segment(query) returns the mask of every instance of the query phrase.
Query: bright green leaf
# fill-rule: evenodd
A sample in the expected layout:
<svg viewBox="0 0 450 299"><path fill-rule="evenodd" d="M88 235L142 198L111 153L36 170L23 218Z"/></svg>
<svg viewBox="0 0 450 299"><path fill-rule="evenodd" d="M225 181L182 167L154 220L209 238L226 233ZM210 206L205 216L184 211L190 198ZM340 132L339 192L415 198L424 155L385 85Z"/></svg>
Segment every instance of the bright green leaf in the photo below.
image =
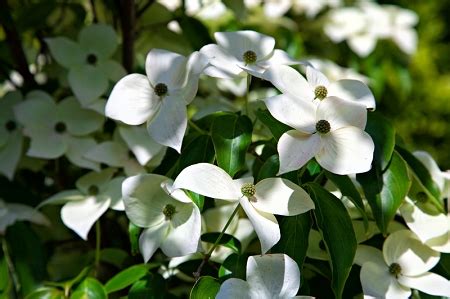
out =
<svg viewBox="0 0 450 299"><path fill-rule="evenodd" d="M125 288L129 286L135 282L140 279L148 273L148 267L144 263L140 265L134 265L120 272L107 281L105 285L105 289L107 293L111 293Z"/></svg>
<svg viewBox="0 0 450 299"><path fill-rule="evenodd" d="M130 221L128 229L130 242L131 244L131 253L132 255L136 255L140 252L139 249L139 237L142 229L131 222Z"/></svg>
<svg viewBox="0 0 450 299"><path fill-rule="evenodd" d="M220 283L214 278L210 276L204 276L197 280L196 282L190 293L190 299L214 299L220 288Z"/></svg>
<svg viewBox="0 0 450 299"><path fill-rule="evenodd" d="M369 133L373 140L375 145L374 156L374 163L380 163L382 171L386 168L391 158L394 149L395 143L395 129L389 121L377 112L370 112L368 116L367 124L365 130Z"/></svg>
<svg viewBox="0 0 450 299"><path fill-rule="evenodd" d="M47 287L43 287L36 290L26 296L25 299L62 299L66 298L64 295L63 291L59 289Z"/></svg>
<svg viewBox="0 0 450 299"><path fill-rule="evenodd" d="M105 299L107 298L107 294L104 287L103 286L99 281L94 278L90 277L88 277L81 283L78 286L75 290L70 298L73 299Z"/></svg>

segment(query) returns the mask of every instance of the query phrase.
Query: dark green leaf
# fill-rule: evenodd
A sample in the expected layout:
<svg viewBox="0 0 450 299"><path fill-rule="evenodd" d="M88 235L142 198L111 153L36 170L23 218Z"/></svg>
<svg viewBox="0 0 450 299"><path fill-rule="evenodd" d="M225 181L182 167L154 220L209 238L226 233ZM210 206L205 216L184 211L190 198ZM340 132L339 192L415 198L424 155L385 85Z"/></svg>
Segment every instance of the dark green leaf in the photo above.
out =
<svg viewBox="0 0 450 299"><path fill-rule="evenodd" d="M369 172L360 174L357 177L363 188L366 197L371 208L379 229L383 234L387 234L388 225L393 219L397 210L403 201L408 192L411 182L406 163L398 153L395 151L387 168L383 174L376 164Z"/></svg>
<svg viewBox="0 0 450 299"><path fill-rule="evenodd" d="M152 273L148 275L145 279L140 280L134 283L130 290L128 294L128 299L161 299L165 297L164 295L166 292L165 280L161 275Z"/></svg>
<svg viewBox="0 0 450 299"><path fill-rule="evenodd" d="M192 200L198 207L200 210L201 211L203 210L205 197L204 196L188 190L185 190L185 191Z"/></svg>
<svg viewBox="0 0 450 299"><path fill-rule="evenodd" d="M246 265L248 257L248 255L246 254L238 255L240 254L231 254L231 255L227 257L221 266L219 270L219 277L224 278L224 277L229 278L234 277L232 278L237 278L245 280L246 278Z"/></svg>
<svg viewBox="0 0 450 299"><path fill-rule="evenodd" d="M210 276L203 276L196 282L190 294L190 299L214 299L220 288L220 283L214 278Z"/></svg>
<svg viewBox="0 0 450 299"><path fill-rule="evenodd" d="M105 285L105 289L107 293L111 293L125 288L136 282L136 281L140 279L148 273L148 267L144 263L140 265L134 265L120 272L111 278Z"/></svg>
<svg viewBox="0 0 450 299"><path fill-rule="evenodd" d="M233 236L228 234L224 233L221 238L218 244L226 247L229 248L234 251L234 252L239 254L241 250L241 245L240 241ZM218 238L220 234L221 233L214 232L212 233L205 233L201 235L201 241L209 243L214 244Z"/></svg>
<svg viewBox="0 0 450 299"><path fill-rule="evenodd" d="M191 45L194 50L198 50L205 45L213 43L208 30L203 23L198 20L194 18L184 15L178 20L185 36L189 36L189 41Z"/></svg>
<svg viewBox="0 0 450 299"><path fill-rule="evenodd" d="M322 236L327 251L330 257L330 264L332 272L332 288L336 298L342 298L343 290L352 266L357 244L356 239L351 220L344 205L340 200L316 183L308 183L306 185L315 204L314 213L317 225Z"/></svg>
<svg viewBox="0 0 450 299"><path fill-rule="evenodd" d="M278 243L272 248L271 252L276 253L284 253L288 255L296 261L300 269L302 268L308 246L308 238L312 223L311 220L311 216L309 212L293 216L277 217L280 227L281 237Z"/></svg>
<svg viewBox="0 0 450 299"><path fill-rule="evenodd" d="M257 110L256 113L257 118L265 125L267 126L276 140L280 140L278 139L287 131L292 129L288 126L280 122L273 117L267 109L265 110Z"/></svg>
<svg viewBox="0 0 450 299"><path fill-rule="evenodd" d="M70 298L73 299L105 299L107 298L107 294L104 287L103 286L99 281L94 278L90 277L88 277L77 287Z"/></svg>
<svg viewBox="0 0 450 299"><path fill-rule="evenodd" d="M121 268L125 261L129 256L128 252L124 250L117 248L104 248L103 250L102 248L100 255L102 263L103 262L111 264L115 266L120 269Z"/></svg>
<svg viewBox="0 0 450 299"><path fill-rule="evenodd" d="M228 114L216 118L213 123L211 130L212 134L212 138L216 155L218 165L233 177L237 172L245 168L245 156L248 148L251 142L252 132L252 121L246 116L241 116L234 114Z"/></svg>
<svg viewBox="0 0 450 299"><path fill-rule="evenodd" d="M277 175L279 168L279 159L278 154L274 154L267 159L261 167L258 174L257 181L260 181L266 178L269 178L274 177Z"/></svg>
<svg viewBox="0 0 450 299"><path fill-rule="evenodd" d="M389 121L377 112L372 112L368 114L367 124L365 130L369 133L373 140L375 145L374 156L374 163L379 163L383 171L386 167L391 159L395 144L395 129Z"/></svg>
<svg viewBox="0 0 450 299"><path fill-rule="evenodd" d="M133 255L137 255L139 252L139 237L142 229L131 222L130 221L128 229L129 233L129 237L131 245L131 254Z"/></svg>
<svg viewBox="0 0 450 299"><path fill-rule="evenodd" d="M172 175L175 176L185 168L193 164L202 162L211 163L214 161L214 155L215 155L213 143L210 136L206 135L200 135L196 137L183 148L180 156L178 160L178 164L177 171Z"/></svg>

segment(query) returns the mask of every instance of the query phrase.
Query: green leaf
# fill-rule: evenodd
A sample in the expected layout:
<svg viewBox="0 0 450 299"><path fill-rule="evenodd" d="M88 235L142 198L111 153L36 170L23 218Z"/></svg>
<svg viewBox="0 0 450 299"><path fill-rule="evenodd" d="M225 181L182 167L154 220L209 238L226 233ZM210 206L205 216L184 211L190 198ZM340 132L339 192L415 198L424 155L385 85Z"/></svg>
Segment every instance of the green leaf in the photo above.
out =
<svg viewBox="0 0 450 299"><path fill-rule="evenodd" d="M94 278L90 277L88 277L77 287L70 298L73 299L105 299L107 298L107 294L104 287L103 286L99 281Z"/></svg>
<svg viewBox="0 0 450 299"><path fill-rule="evenodd" d="M25 299L62 299L66 298L64 295L63 291L56 288L44 287L36 290L26 296Z"/></svg>
<svg viewBox="0 0 450 299"><path fill-rule="evenodd" d="M396 150L406 162L409 167L410 172L415 182L419 184L421 191L425 192L429 199L431 199L432 204L437 208L440 213L445 213L441 200L440 201L441 196L439 188L432 178L428 170L419 159L418 159L411 153L407 150L402 147L397 145Z"/></svg>
<svg viewBox="0 0 450 299"><path fill-rule="evenodd" d="M232 253L234 254L229 255L222 264L219 270L219 277L223 278L224 277L229 278L234 277L232 278L237 278L245 280L246 278L246 266L249 255L245 254L240 255L238 254Z"/></svg>
<svg viewBox="0 0 450 299"><path fill-rule="evenodd" d="M197 281L191 291L189 299L214 299L220 288L220 284L214 277L208 276L204 276L197 280Z"/></svg>
<svg viewBox="0 0 450 299"><path fill-rule="evenodd" d="M130 221L128 229L130 242L131 244L131 253L132 255L136 255L139 254L139 237L142 230L141 228L135 225L131 222Z"/></svg>
<svg viewBox="0 0 450 299"><path fill-rule="evenodd" d="M204 196L188 190L184 190L191 199L197 206L200 210L201 211L203 210L205 198Z"/></svg>
<svg viewBox="0 0 450 299"><path fill-rule="evenodd" d="M311 159L307 164L306 167L308 171L310 176L313 176L320 173L321 169L320 165L318 163L315 159Z"/></svg>
<svg viewBox="0 0 450 299"><path fill-rule="evenodd" d="M381 169L384 170L387 166L391 158L395 145L395 129L390 122L390 121L377 112L372 112L368 114L367 124L365 130L373 139L375 146L373 162L381 164Z"/></svg>
<svg viewBox="0 0 450 299"><path fill-rule="evenodd" d="M165 298L164 294L166 293L165 288L166 290L165 281L161 275L152 273L147 275L145 279L135 282L131 288L128 294L128 299L159 299Z"/></svg>
<svg viewBox="0 0 450 299"><path fill-rule="evenodd" d="M178 160L177 171L172 175L174 176L178 175L183 169L191 165L198 163L204 162L209 163L213 163L215 155L213 143L211 137L207 135L200 135L192 139L183 149L180 156Z"/></svg>
<svg viewBox="0 0 450 299"><path fill-rule="evenodd" d="M263 124L267 126L276 140L278 141L281 136L287 131L292 129L290 127L280 122L273 117L267 109L263 110L260 109L255 112L257 117Z"/></svg>
<svg viewBox="0 0 450 299"><path fill-rule="evenodd" d="M285 253L295 260L301 270L302 268L308 246L308 238L312 223L310 212L305 213L294 216L277 217L279 224L281 235L279 242L271 249L271 252L276 253Z"/></svg>
<svg viewBox="0 0 450 299"><path fill-rule="evenodd" d="M358 174L357 178L364 190L365 195L371 208L378 227L383 234L386 236L389 224L393 219L397 211L407 194L411 184L411 180L408 174L407 165L400 155L395 151L387 169L382 174L378 164L374 165L369 172Z"/></svg>
<svg viewBox="0 0 450 299"><path fill-rule="evenodd" d="M184 15L178 20L185 36L189 36L188 40L192 46L193 50L198 50L205 45L208 44L214 43L209 34L209 32L205 25L200 21L195 18Z"/></svg>
<svg viewBox="0 0 450 299"><path fill-rule="evenodd" d="M263 164L260 169L258 174L257 181L260 181L266 178L269 178L274 177L277 175L279 168L279 159L278 154L273 154L275 155L270 156Z"/></svg>
<svg viewBox="0 0 450 299"><path fill-rule="evenodd" d="M120 272L111 278L105 285L105 289L107 293L111 293L125 288L131 285L135 282L140 279L148 273L148 266L144 264L139 265L134 265Z"/></svg>
<svg viewBox="0 0 450 299"><path fill-rule="evenodd" d="M129 256L128 252L124 250L117 248L104 248L103 250L102 248L100 255L102 263L103 262L108 263L115 266L120 269L124 263L125 261Z"/></svg>
<svg viewBox="0 0 450 299"><path fill-rule="evenodd" d="M233 236L228 234L224 233L221 238L218 244L231 249L232 250L236 253L240 253L241 251L241 244L239 240ZM214 244L219 236L220 234L221 233L214 232L212 233L205 233L201 235L201 241L209 243Z"/></svg>
<svg viewBox="0 0 450 299"><path fill-rule="evenodd" d="M342 298L343 290L351 269L356 250L357 243L351 220L344 205L340 200L316 183L307 183L306 185L311 197L315 204L314 213L317 225L322 236L327 251L330 257L330 264L332 272L332 280L331 285L336 298Z"/></svg>
<svg viewBox="0 0 450 299"><path fill-rule="evenodd" d="M246 116L241 116L234 114L229 114L223 116L217 117L214 121L211 129L213 142L216 154L218 166L225 170L232 177L239 171L245 168L245 156L248 148L251 142L252 132L252 121Z"/></svg>
<svg viewBox="0 0 450 299"><path fill-rule="evenodd" d="M353 203L360 213L363 218L365 230L369 229L368 228L368 220L363 201L360 194L349 177L345 175L338 175L325 171L325 174L329 180L330 180L338 187L342 194L342 195L347 197Z"/></svg>

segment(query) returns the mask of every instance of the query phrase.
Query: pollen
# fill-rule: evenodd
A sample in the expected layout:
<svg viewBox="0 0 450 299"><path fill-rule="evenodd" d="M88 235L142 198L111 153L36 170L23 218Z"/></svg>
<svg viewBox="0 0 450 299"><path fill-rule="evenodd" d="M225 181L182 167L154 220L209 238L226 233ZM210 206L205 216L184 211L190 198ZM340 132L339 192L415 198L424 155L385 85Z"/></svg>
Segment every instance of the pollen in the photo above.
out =
<svg viewBox="0 0 450 299"><path fill-rule="evenodd" d="M241 192L244 196L249 197L250 197L254 196L256 192L256 188L254 184L250 183L244 183L241 188Z"/></svg>
<svg viewBox="0 0 450 299"><path fill-rule="evenodd" d="M256 62L257 58L257 56L255 52L250 50L248 51L246 51L243 55L243 59L246 65L247 64L252 64Z"/></svg>
<svg viewBox="0 0 450 299"><path fill-rule="evenodd" d="M97 61L97 56L94 54L89 54L86 58L87 63L91 65L95 65Z"/></svg>
<svg viewBox="0 0 450 299"><path fill-rule="evenodd" d="M331 128L330 123L328 121L324 120L319 120L316 124L316 131L320 133L321 134L326 134L326 133L330 132Z"/></svg>
<svg viewBox="0 0 450 299"><path fill-rule="evenodd" d="M172 204L167 204L163 209L163 213L166 219L167 220L171 220L176 212L177 212L175 206L171 205Z"/></svg>
<svg viewBox="0 0 450 299"><path fill-rule="evenodd" d="M155 85L154 90L155 94L160 97L166 95L168 91L167 85L163 83L159 83Z"/></svg>
<svg viewBox="0 0 450 299"><path fill-rule="evenodd" d="M65 132L67 129L66 124L62 122L59 122L55 124L54 128L55 132L60 133L60 134Z"/></svg>
<svg viewBox="0 0 450 299"><path fill-rule="evenodd" d="M326 96L327 97L328 92L326 87L322 85L320 85L316 87L314 92L315 94L315 99L323 100Z"/></svg>

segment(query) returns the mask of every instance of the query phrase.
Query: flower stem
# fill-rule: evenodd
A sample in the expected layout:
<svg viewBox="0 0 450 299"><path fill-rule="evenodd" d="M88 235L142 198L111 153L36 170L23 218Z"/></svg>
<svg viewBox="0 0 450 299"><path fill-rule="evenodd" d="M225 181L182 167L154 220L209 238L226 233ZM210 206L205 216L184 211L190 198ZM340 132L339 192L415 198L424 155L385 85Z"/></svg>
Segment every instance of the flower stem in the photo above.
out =
<svg viewBox="0 0 450 299"><path fill-rule="evenodd" d="M8 269L8 271L14 286L16 294L19 295L20 293L21 286L15 267L10 254L9 251L7 242L5 237L2 237L1 240L2 245L2 249Z"/></svg>
<svg viewBox="0 0 450 299"><path fill-rule="evenodd" d="M252 76L249 74L247 74L246 81L246 90L245 107L245 114L248 115L249 115L249 95L251 80Z"/></svg>
<svg viewBox="0 0 450 299"><path fill-rule="evenodd" d="M101 231L100 222L98 219L95 224L96 232L96 241L95 258L94 262L95 268L95 273L97 274L99 269L100 263L100 259L101 241Z"/></svg>
<svg viewBox="0 0 450 299"><path fill-rule="evenodd" d="M203 267L208 261L214 251L218 245L225 232L231 223L234 217L237 213L239 210L240 205L238 204L232 213L230 217L222 230L220 234L211 248L208 252L204 257L201 263L197 269L193 274L195 279L198 280L201 274L201 271Z"/></svg>

